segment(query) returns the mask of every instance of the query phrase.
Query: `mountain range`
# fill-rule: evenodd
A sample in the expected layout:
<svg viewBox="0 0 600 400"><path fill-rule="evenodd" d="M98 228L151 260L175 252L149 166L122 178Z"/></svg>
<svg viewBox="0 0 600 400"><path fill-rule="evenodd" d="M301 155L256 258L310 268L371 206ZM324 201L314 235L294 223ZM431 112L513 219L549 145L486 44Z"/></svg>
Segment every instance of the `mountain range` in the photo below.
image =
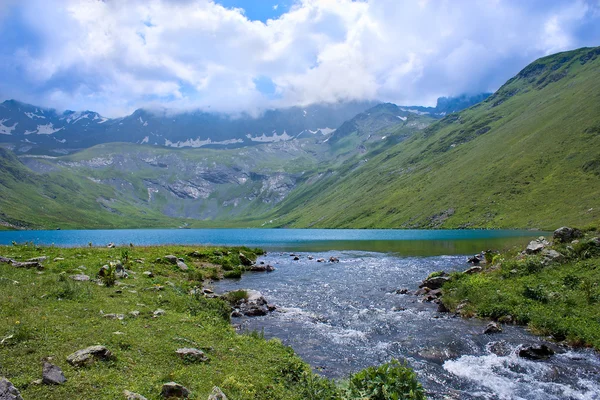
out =
<svg viewBox="0 0 600 400"><path fill-rule="evenodd" d="M530 64L490 96L486 94L439 100L436 108L363 103L325 105L269 111L257 118L246 115L231 117L198 111L180 114L139 110L124 118L106 119L95 113L58 112L11 101L0 105L0 220L5 227L50 228L184 227L223 226L383 228L524 228L550 229L565 224L584 224L600 222L600 66L600 48L585 48L544 57Z"/></svg>

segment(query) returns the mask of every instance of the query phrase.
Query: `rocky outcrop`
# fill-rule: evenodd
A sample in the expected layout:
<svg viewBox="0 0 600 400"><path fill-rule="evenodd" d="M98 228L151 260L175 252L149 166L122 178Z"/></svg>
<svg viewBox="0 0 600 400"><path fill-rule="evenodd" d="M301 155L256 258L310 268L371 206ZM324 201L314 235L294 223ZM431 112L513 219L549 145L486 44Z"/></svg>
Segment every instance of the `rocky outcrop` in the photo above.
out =
<svg viewBox="0 0 600 400"><path fill-rule="evenodd" d="M169 382L162 385L161 396L166 399L173 398L186 398L190 396L190 391L185 387L177 383L173 382Z"/></svg>
<svg viewBox="0 0 600 400"><path fill-rule="evenodd" d="M0 378L0 400L24 400L21 396L19 391L14 386L11 382L4 378Z"/></svg>
<svg viewBox="0 0 600 400"><path fill-rule="evenodd" d="M554 231L553 236L554 241L561 243L569 243L573 240L583 237L583 233L579 229L567 227L564 226L559 228Z"/></svg>
<svg viewBox="0 0 600 400"><path fill-rule="evenodd" d="M252 265L253 263L246 255L240 252L239 254L239 258L242 265L248 267Z"/></svg>
<svg viewBox="0 0 600 400"><path fill-rule="evenodd" d="M436 289L440 289L443 285L445 283L449 281L450 279L445 273L441 273L443 274L437 276L431 277L429 277L422 282L419 286L421 288L428 288L432 290Z"/></svg>
<svg viewBox="0 0 600 400"><path fill-rule="evenodd" d="M72 365L76 367L86 366L91 364L97 360L109 360L113 358L112 354L106 347L99 345L91 346L87 348L79 350L72 354L67 357L67 362Z"/></svg>
<svg viewBox="0 0 600 400"><path fill-rule="evenodd" d="M276 307L267 303L267 301L263 295L258 291L249 289L244 289L247 295L246 298L239 300L234 306L232 316L237 317L243 315L252 317L255 316L263 316L276 309Z"/></svg>
<svg viewBox="0 0 600 400"><path fill-rule="evenodd" d="M65 383L67 380L64 375L62 370L59 367L48 362L44 362L43 366L42 375L42 382L47 385L59 385Z"/></svg>

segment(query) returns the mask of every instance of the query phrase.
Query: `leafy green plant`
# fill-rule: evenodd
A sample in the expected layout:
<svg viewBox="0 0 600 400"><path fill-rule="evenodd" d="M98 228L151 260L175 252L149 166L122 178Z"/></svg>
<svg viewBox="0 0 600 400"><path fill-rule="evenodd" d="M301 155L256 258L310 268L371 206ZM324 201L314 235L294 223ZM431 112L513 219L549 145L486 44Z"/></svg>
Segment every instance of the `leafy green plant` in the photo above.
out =
<svg viewBox="0 0 600 400"><path fill-rule="evenodd" d="M523 293L524 297L537 301L544 303L547 303L549 299L545 289L543 285L539 284L536 286L525 286Z"/></svg>
<svg viewBox="0 0 600 400"><path fill-rule="evenodd" d="M350 399L389 400L398 400L402 399L411 400L424 400L425 396L424 391L413 370L408 367L406 363L402 363L394 359L378 367L370 367L358 372L350 377L347 390L346 397Z"/></svg>

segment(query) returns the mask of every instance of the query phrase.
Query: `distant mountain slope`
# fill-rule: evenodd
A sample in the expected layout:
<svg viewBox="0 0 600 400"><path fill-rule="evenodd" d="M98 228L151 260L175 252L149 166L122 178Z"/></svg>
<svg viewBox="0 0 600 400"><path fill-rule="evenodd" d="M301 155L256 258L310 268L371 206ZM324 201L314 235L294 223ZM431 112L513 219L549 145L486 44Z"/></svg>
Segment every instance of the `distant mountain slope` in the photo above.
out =
<svg viewBox="0 0 600 400"><path fill-rule="evenodd" d="M420 227L439 228L475 227L496 228L554 228L562 224L584 224L600 221L600 74L600 47L565 52L540 59L529 65L485 101L466 110L448 116L408 139L378 154L366 154L361 161L335 171L330 176L322 176L292 193L269 218L275 222L269 226L316 227L385 227L408 228Z"/></svg>
<svg viewBox="0 0 600 400"><path fill-rule="evenodd" d="M470 107L487 99L493 93L482 93L478 94L470 95L465 94L455 97L441 97L437 99L436 107L408 106L399 107L405 111L409 111L415 113L428 115L434 118L442 118L448 114L455 113Z"/></svg>
<svg viewBox="0 0 600 400"><path fill-rule="evenodd" d="M257 117L247 115L231 116L200 111L177 113L162 111L137 110L132 114L123 118L107 119L92 111L79 112L67 111L62 113L10 100L0 104L0 143L7 145L18 154L66 154L99 144L114 142L124 142L180 148L214 147L225 148L237 147L289 140L299 137L315 136L323 138L342 123L376 104L375 102L351 102L332 104L324 104L269 110Z"/></svg>

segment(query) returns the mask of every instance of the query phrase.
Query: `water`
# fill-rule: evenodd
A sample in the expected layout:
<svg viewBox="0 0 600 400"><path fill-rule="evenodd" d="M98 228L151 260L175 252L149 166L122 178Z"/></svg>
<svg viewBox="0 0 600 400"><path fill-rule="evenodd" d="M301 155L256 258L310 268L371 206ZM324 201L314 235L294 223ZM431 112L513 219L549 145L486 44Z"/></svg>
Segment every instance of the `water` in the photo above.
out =
<svg viewBox="0 0 600 400"><path fill-rule="evenodd" d="M467 268L464 256L434 256L420 257L360 251L325 251L321 252L299 253L301 260L295 262L289 253L279 252L270 253L260 260L277 267L273 273L247 273L238 281L227 280L216 283L215 289L219 292L245 288L260 290L268 300L279 307L278 311L264 317L233 319L239 329L264 331L266 338L277 337L290 346L318 372L329 377L339 378L371 365L377 365L393 358L406 359L417 372L430 397L436 399L520 399L533 400L572 399L600 399L600 359L594 351L567 349L546 361L529 361L515 356L518 346L542 343L543 339L530 335L521 327L505 326L503 333L492 335L481 334L487 321L472 319L468 320L438 313L434 304L421 303L415 295L395 295L395 289L408 288L413 293L421 280L431 272L442 269L448 271ZM317 258L339 257L341 263L317 263Z"/></svg>
<svg viewBox="0 0 600 400"><path fill-rule="evenodd" d="M269 250L312 251L343 250L359 250L385 252L393 252L405 255L471 254L489 248L502 248L524 243L531 238L544 234L544 232L511 230L356 230L334 229L139 229L135 230L57 230L35 231L0 231L0 244L31 242L38 244L64 246L87 246L90 241L93 245L104 246L111 242L121 246L131 243L135 245L185 244L194 245L231 245L259 247Z"/></svg>

